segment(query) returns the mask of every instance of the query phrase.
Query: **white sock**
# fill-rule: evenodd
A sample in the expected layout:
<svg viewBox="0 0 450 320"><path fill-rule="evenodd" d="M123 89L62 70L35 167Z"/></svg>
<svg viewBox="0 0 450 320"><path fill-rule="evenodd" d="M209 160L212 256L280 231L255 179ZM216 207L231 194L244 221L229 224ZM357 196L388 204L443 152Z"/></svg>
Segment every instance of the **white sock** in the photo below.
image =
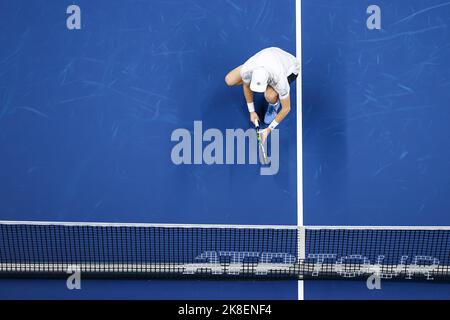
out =
<svg viewBox="0 0 450 320"><path fill-rule="evenodd" d="M280 103L280 100L277 101L277 102L273 104L271 103L269 103L269 105L276 106Z"/></svg>

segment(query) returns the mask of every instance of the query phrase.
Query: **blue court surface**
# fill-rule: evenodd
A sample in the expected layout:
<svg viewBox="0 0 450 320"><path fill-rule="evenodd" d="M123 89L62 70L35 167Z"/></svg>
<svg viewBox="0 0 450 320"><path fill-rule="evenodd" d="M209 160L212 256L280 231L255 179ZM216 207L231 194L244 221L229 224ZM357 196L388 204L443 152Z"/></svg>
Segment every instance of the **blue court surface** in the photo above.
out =
<svg viewBox="0 0 450 320"><path fill-rule="evenodd" d="M137 0L115 1L98 0L66 2L7 0L0 2L0 220L204 224L366 226L450 226L450 107L450 2L443 0L375 0L301 0L301 18L295 0L203 0L177 1ZM268 47L279 47L302 58L302 79L291 85L292 111L279 127L279 164L275 174L262 175L258 164L209 164L192 153L192 164L175 164L170 156L176 143L170 139L174 131L183 127L195 136L194 122L201 121L202 131L251 128L241 87L228 87L223 80L226 74L258 51ZM450 299L450 283L382 282L382 290L368 290L364 281L287 281L117 280L83 280L81 290L67 290L64 280L1 279L0 299L299 299L414 299ZM380 10L380 28L370 27L373 4ZM257 97L257 110L262 113L265 106L262 96ZM303 168L299 173L297 155Z"/></svg>

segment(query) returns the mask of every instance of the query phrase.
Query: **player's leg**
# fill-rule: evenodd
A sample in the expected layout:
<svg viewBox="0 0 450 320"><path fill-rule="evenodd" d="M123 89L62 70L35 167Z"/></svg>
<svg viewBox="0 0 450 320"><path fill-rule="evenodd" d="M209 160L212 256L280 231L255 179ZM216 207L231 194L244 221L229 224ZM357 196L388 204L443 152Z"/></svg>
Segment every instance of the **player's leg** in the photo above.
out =
<svg viewBox="0 0 450 320"><path fill-rule="evenodd" d="M227 74L225 77L225 81L228 86L242 85L243 82L241 77L240 72L242 66L238 66Z"/></svg>
<svg viewBox="0 0 450 320"><path fill-rule="evenodd" d="M271 87L269 85L265 93L265 98L266 100L269 104L264 118L264 122L269 125L276 117L281 106L277 92ZM290 74L287 79L289 84L290 84L295 81L298 75L296 74Z"/></svg>
<svg viewBox="0 0 450 320"><path fill-rule="evenodd" d="M268 86L264 94L265 98L268 103L268 107L264 118L264 122L269 125L275 118L280 108L280 104L278 94L271 86Z"/></svg>

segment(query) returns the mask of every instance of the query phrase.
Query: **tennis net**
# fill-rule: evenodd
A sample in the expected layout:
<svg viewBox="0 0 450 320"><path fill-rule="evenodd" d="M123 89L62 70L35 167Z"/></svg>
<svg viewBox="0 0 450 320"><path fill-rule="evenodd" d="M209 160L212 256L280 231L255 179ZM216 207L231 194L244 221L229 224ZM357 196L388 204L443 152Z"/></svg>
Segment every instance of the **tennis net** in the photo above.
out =
<svg viewBox="0 0 450 320"><path fill-rule="evenodd" d="M383 279L450 280L450 227L383 227L257 226L128 224L103 223L27 222L0 221L0 277L65 277L73 271L80 271L84 278L196 278L285 279L345 279L366 278L373 275Z"/></svg>

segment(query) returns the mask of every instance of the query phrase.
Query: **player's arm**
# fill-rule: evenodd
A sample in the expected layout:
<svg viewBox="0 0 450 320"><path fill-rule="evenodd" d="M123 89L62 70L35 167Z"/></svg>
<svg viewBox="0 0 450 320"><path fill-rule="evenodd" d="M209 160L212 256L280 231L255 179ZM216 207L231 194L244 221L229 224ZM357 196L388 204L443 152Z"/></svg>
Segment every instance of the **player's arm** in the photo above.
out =
<svg viewBox="0 0 450 320"><path fill-rule="evenodd" d="M248 110L250 114L250 121L254 124L257 119L259 122L259 118L256 112L255 113L255 109L253 97L253 93L250 89L250 86L244 80L243 85L243 91L245 99L247 104Z"/></svg>
<svg viewBox="0 0 450 320"><path fill-rule="evenodd" d="M253 93L250 89L250 85L244 82L243 83L243 91L245 99L247 103L248 104L254 103L253 102Z"/></svg>
<svg viewBox="0 0 450 320"><path fill-rule="evenodd" d="M276 128L283 120L291 110L290 91L289 83L288 82L287 78L281 76L279 77L283 80L278 83L277 84L274 88L277 93L278 93L281 104L281 109L278 113L276 117L273 121L269 126L268 129L269 132Z"/></svg>
<svg viewBox="0 0 450 320"><path fill-rule="evenodd" d="M286 86L280 90L276 90L280 97L281 109L274 120L272 122L261 134L261 138L263 143L264 143L271 131L275 129L283 120L291 110L291 104L289 92L289 85L286 80L287 86L286 88Z"/></svg>
<svg viewBox="0 0 450 320"><path fill-rule="evenodd" d="M243 85L243 91L245 99L247 103L248 110L250 114L250 121L255 124L255 120L259 120L258 116L255 111L253 100L253 93L250 89L249 84L249 79L242 79L243 70L244 66L242 65L237 67L228 73L225 78L225 81L228 86Z"/></svg>
<svg viewBox="0 0 450 320"><path fill-rule="evenodd" d="M287 115L290 112L291 108L291 104L290 97L288 94L286 98L280 99L281 105L281 109L275 119L276 123L279 124Z"/></svg>
<svg viewBox="0 0 450 320"><path fill-rule="evenodd" d="M261 134L261 138L263 143L264 143L271 131L275 129L278 125L287 115L290 112L291 108L290 96L288 94L287 97L282 99L280 99L281 105L281 109L274 120Z"/></svg>
<svg viewBox="0 0 450 320"><path fill-rule="evenodd" d="M259 121L259 118L255 110L254 102L253 97L253 93L250 88L251 76L251 74L247 71L247 67L245 63L240 69L240 74L242 81L243 88L243 92L247 105L248 110L250 115L250 120L254 125L255 123L256 126L255 121Z"/></svg>

